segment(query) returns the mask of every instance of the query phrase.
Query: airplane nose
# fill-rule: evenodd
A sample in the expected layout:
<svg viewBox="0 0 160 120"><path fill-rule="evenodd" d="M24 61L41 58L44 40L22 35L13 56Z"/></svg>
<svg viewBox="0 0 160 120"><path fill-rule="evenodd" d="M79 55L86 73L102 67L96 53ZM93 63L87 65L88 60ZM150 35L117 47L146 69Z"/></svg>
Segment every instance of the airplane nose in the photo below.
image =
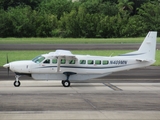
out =
<svg viewBox="0 0 160 120"><path fill-rule="evenodd" d="M4 68L9 68L11 66L8 64L3 65Z"/></svg>

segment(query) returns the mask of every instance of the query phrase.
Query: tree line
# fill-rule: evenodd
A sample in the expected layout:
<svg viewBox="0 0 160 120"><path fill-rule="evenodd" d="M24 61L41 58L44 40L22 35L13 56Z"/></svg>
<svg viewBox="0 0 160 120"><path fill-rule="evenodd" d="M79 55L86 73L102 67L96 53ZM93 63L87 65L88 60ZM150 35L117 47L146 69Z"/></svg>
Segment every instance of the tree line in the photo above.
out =
<svg viewBox="0 0 160 120"><path fill-rule="evenodd" d="M0 37L68 37L99 38L125 37L132 37L145 36L147 32L152 30L156 31L160 31L160 0L0 0Z"/></svg>

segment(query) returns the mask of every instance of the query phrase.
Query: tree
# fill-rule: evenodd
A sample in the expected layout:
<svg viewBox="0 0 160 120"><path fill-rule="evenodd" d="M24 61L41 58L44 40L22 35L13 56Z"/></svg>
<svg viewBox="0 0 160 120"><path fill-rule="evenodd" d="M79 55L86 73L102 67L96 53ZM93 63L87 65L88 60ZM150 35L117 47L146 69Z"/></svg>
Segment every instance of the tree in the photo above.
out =
<svg viewBox="0 0 160 120"><path fill-rule="evenodd" d="M13 27L12 20L11 21L10 17L7 12L1 9L0 12L0 37L7 37L14 36L13 33L14 25Z"/></svg>
<svg viewBox="0 0 160 120"><path fill-rule="evenodd" d="M153 2L148 2L143 4L138 10L138 15L140 15L141 19L141 20L144 24L143 25L144 30L147 31L153 30L156 31L160 31L160 6L159 1L151 1ZM160 34L159 32L158 34Z"/></svg>
<svg viewBox="0 0 160 120"><path fill-rule="evenodd" d="M80 36L79 29L80 31L79 25L77 21L77 17L76 19L77 15L77 11L75 10L73 10L69 13L64 13L62 17L61 16L59 23L60 21L59 25L60 23L60 30L59 32L61 33L61 37L78 37Z"/></svg>
<svg viewBox="0 0 160 120"><path fill-rule="evenodd" d="M87 13L92 14L97 14L95 13L102 14L112 16L116 14L117 14L118 10L116 5L117 4L112 1L108 1L108 0L107 1L103 0L83 0L85 1L80 1L82 2L81 6L85 8Z"/></svg>
<svg viewBox="0 0 160 120"><path fill-rule="evenodd" d="M129 0L81 0L73 2L70 0L0 0L0 37L50 37L54 36L59 37L104 37L102 38L111 37L129 37L142 36L147 31L151 30L155 30L160 31L160 1L156 0L133 0L135 1Z"/></svg>
<svg viewBox="0 0 160 120"><path fill-rule="evenodd" d="M120 31L122 37L134 37L141 36L144 32L146 35L146 31L145 33L143 26L145 26L142 24L144 24L141 20L140 16L139 15L135 15L135 16L128 17L130 18L124 22L126 23L123 23L123 24Z"/></svg>
<svg viewBox="0 0 160 120"><path fill-rule="evenodd" d="M36 18L35 24L36 28L35 33L36 33L36 37L52 37L53 34L52 33L53 30L57 29L58 23L57 18L58 17L52 14L42 14L44 15L38 14Z"/></svg>
<svg viewBox="0 0 160 120"><path fill-rule="evenodd" d="M35 28L34 23L33 25L34 19L33 21L31 20L33 16L32 15L32 10L30 6L18 6L14 8L9 8L7 12L8 16L8 18L11 22L11 24L13 27L12 33L14 36L15 37L29 37L33 36L33 35ZM10 27L8 26L10 25L6 26L6 27Z"/></svg>
<svg viewBox="0 0 160 120"><path fill-rule="evenodd" d="M43 0L40 5L39 10L43 13L49 14L53 14L57 16L58 20L59 20L61 16L62 16L64 12L67 13L69 13L70 12L72 8L72 4L73 4L71 0Z"/></svg>
<svg viewBox="0 0 160 120"><path fill-rule="evenodd" d="M132 17L133 15L137 15L137 11L138 13L137 9L140 8L141 5L145 3L151 1L149 0L133 0L134 4L133 5L133 12L131 13Z"/></svg>
<svg viewBox="0 0 160 120"><path fill-rule="evenodd" d="M41 1L42 0L0 0L0 6L5 10L6 10L10 7L14 7L22 5L27 5L31 7L32 9L36 9Z"/></svg>
<svg viewBox="0 0 160 120"><path fill-rule="evenodd" d="M120 12L126 11L126 12L130 14L131 12L132 14L133 8L133 4L135 3L128 1L130 0L118 0L118 7Z"/></svg>

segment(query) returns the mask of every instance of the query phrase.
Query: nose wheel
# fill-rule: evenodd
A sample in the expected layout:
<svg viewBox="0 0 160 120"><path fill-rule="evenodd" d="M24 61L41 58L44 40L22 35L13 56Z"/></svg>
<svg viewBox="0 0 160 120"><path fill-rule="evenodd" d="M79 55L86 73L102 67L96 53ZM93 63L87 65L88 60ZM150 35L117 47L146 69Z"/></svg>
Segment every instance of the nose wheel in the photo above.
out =
<svg viewBox="0 0 160 120"><path fill-rule="evenodd" d="M15 87L19 87L21 84L19 80L19 78L22 76L16 75L15 77L16 79L13 84L14 84Z"/></svg>
<svg viewBox="0 0 160 120"><path fill-rule="evenodd" d="M14 81L14 85L15 87L19 87L21 83L19 82L21 81Z"/></svg>

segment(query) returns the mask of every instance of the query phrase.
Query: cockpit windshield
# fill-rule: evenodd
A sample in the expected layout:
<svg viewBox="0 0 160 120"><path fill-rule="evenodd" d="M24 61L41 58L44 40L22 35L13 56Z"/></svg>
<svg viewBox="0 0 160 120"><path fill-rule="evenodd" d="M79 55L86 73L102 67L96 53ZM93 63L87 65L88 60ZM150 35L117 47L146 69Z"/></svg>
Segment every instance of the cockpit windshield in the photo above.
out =
<svg viewBox="0 0 160 120"><path fill-rule="evenodd" d="M46 58L42 56L38 56L33 59L32 60L33 62L38 63L40 63Z"/></svg>

